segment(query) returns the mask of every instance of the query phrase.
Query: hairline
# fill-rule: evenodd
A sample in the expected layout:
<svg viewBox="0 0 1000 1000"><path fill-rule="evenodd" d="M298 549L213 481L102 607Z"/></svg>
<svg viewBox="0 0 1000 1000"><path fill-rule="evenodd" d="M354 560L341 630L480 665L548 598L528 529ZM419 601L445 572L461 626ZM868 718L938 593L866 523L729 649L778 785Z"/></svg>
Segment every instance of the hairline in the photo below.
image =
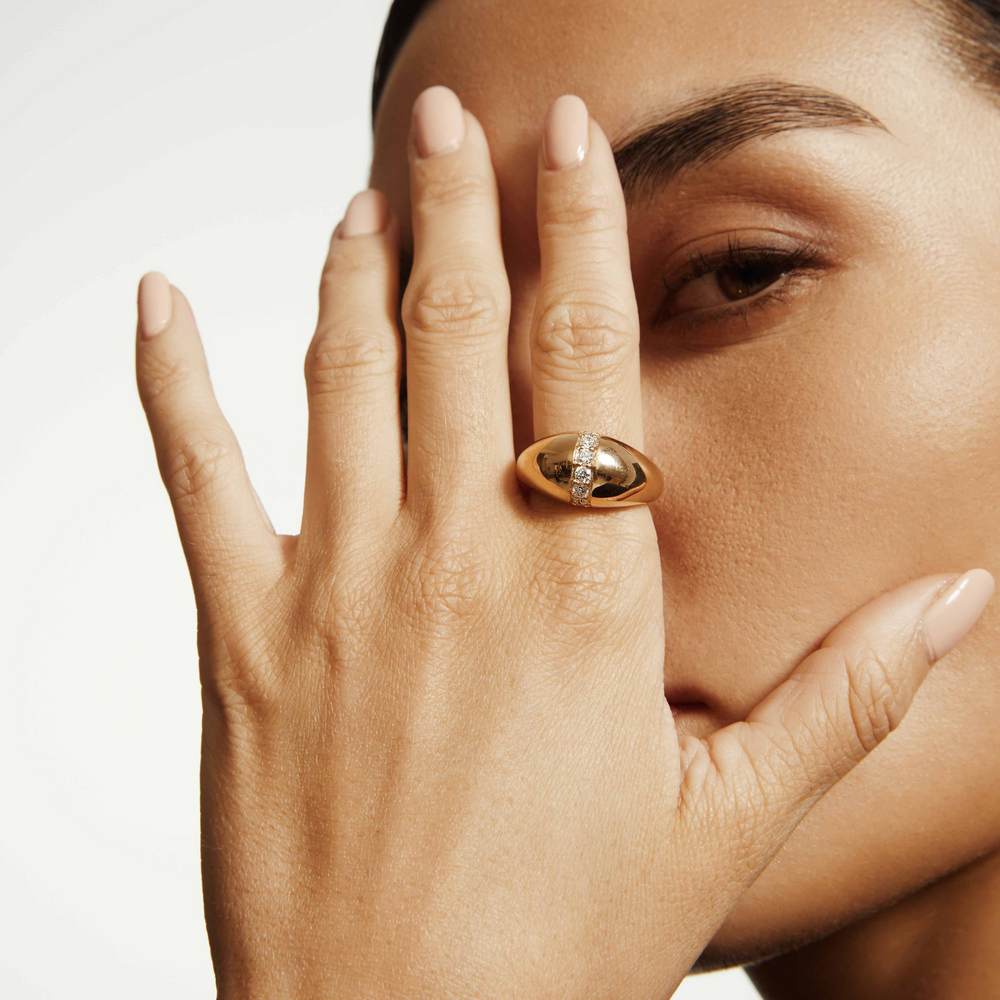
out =
<svg viewBox="0 0 1000 1000"><path fill-rule="evenodd" d="M1000 5L993 0L908 0L931 28L938 52L949 67L1000 109ZM374 130L377 113L387 81L414 27L435 0L393 0L380 41L373 74L371 100L371 123ZM983 9L988 6L990 13Z"/></svg>

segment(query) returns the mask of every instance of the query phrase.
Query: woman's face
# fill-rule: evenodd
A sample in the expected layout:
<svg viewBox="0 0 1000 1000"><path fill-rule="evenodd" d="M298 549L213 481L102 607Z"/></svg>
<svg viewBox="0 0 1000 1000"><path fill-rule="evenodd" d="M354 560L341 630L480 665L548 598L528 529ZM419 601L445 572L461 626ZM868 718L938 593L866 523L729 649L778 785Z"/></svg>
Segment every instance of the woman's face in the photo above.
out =
<svg viewBox="0 0 1000 1000"><path fill-rule="evenodd" d="M619 151L660 121L672 124L628 159L644 171L627 177L631 261L642 330L645 449L666 472L665 494L652 506L661 548L666 635L664 685L682 730L703 734L746 715L849 612L878 594L923 574L1000 567L1000 186L994 153L1000 146L1000 109L970 87L935 50L936 35L910 0L746 0L437 0L417 24L394 67L379 110L371 183L386 193L410 241L406 144L411 103L426 85L446 83L481 121L491 144L501 200L503 239L512 295L510 367L518 451L531 442L528 334L538 274L534 184L540 127L550 102L566 91L580 95ZM1000 749L993 720L1000 715L1000 686L995 679L998 614L989 607L975 632L932 672L901 728L818 804L739 905L706 953L706 962L747 961L821 934L910 893L1000 844ZM758 255L757 263L723 259L730 244Z"/></svg>

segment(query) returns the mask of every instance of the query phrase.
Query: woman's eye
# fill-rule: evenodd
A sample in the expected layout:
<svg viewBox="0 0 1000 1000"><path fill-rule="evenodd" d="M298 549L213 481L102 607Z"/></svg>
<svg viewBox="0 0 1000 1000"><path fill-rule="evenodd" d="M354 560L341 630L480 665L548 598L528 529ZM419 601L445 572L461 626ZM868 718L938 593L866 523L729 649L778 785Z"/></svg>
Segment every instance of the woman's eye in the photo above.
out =
<svg viewBox="0 0 1000 1000"><path fill-rule="evenodd" d="M689 340L691 332L711 320L715 322L711 337L717 342L720 333L727 334L726 325L730 316L737 316L743 319L741 335L746 336L750 311L790 297L799 279L818 274L820 254L813 244L793 249L783 249L773 246L747 247L731 242L725 250L711 254L689 253L689 263L677 274L664 274L663 281L666 294L653 326L669 325L675 320L685 328Z"/></svg>
<svg viewBox="0 0 1000 1000"><path fill-rule="evenodd" d="M722 305L749 298L778 281L787 272L780 265L772 263L750 263L719 268L686 283L669 300L668 315Z"/></svg>

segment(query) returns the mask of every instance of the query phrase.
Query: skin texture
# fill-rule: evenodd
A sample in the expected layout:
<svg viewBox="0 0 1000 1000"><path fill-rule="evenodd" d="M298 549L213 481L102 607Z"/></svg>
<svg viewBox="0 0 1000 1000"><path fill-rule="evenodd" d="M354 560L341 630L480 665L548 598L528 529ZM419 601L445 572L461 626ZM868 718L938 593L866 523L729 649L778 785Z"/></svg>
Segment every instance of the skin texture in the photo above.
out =
<svg viewBox="0 0 1000 1000"><path fill-rule="evenodd" d="M499 174L485 127L449 88L411 81L405 144L381 159L408 183L360 193L333 234L320 285L318 325L305 360L309 434L302 532L276 536L247 477L237 441L215 402L193 314L184 296L155 271L139 282L136 379L195 588L203 701L202 854L206 920L221 999L313 996L650 1000L668 995L719 933L723 923L814 803L899 726L929 668L973 627L994 591L989 571L957 572L991 557L973 486L989 486L995 419L986 313L964 274L970 305L930 272L893 309L882 256L903 231L927 236L937 215L913 199L934 152L907 162L900 123L826 99L824 127L748 145L770 168L714 160L712 190L688 171L629 212L611 144L578 95L559 98L515 144L497 122ZM784 282L766 333L748 316L742 330L684 321L693 303L744 282L652 280L669 243L702 212L727 225L750 211L768 240L811 240L807 282ZM584 426L662 455L669 484L659 505L586 512L519 486L513 471L516 444ZM859 899L814 891L792 937L829 929ZM528 241L522 255L504 221L525 149L530 151ZM991 899L966 875L930 892L968 917ZM787 942L796 908L781 903L775 920L751 920L758 948ZM943 313L927 326L928 287L965 311L942 341ZM976 755L941 757L952 784L981 777ZM897 842L878 892L907 891ZM409 443L404 455L398 390L405 345ZM761 970L779 995L795 978L794 962ZM859 323L859 309L882 322L903 312L905 334ZM412 270L400 303L400 242L412 243ZM821 163L822 185L802 171L801 141ZM974 241L977 217L945 205ZM378 143L400 139L387 105ZM852 825L877 816L883 833L889 811L880 800ZM420 27L437 44L449 26L429 18ZM851 124L845 150L827 112ZM853 598L880 572L892 586ZM830 868L807 854L805 882ZM848 186L848 205L813 204ZM659 234L663 196L678 202ZM918 573L961 552L964 564ZM947 844L958 865L971 838ZM983 808L961 827L981 835ZM405 59L389 89L406 90ZM473 52L454 36L444 51ZM655 311L651 288L671 292ZM608 8L589 9L595 32ZM982 628L967 647L983 653Z"/></svg>
<svg viewBox="0 0 1000 1000"><path fill-rule="evenodd" d="M371 184L384 191L410 243L406 142L410 105L423 87L441 83L454 89L488 136L499 191L503 249L511 291L510 371L515 451L534 439L529 338L540 273L535 216L536 126L559 93L580 94L614 146L638 127L707 87L767 76L825 88L859 103L888 129L803 129L752 141L722 160L691 170L627 214L631 267L640 318L644 449L664 468L668 487L652 508L661 556L665 629L664 682L681 732L702 736L746 715L848 613L881 592L917 576L1000 564L996 512L1000 486L1000 193L993 152L1000 147L1000 110L943 59L915 7L903 2L829 3L812 0L761 3L577 0L437 0L419 21L391 73L377 118ZM972 635L933 672L899 730L816 806L725 922L702 958L705 967L764 958L854 923L855 928L805 952L818 964L826 948L841 948L861 970L894 960L867 980L904 994L914 951L942 955L949 947L927 917L927 935L907 938L897 900L911 894L905 913L964 912L961 875L953 892L930 885L1000 847L998 613L990 606ZM729 320L727 343L711 319L686 334L678 323L654 330L649 319L663 303L662 271L682 265L690 248L717 251L729 238L774 237L819 237L827 249L818 273L763 310ZM770 996L793 996L808 976L797 957L762 969ZM834 995L864 996L855 981ZM725 305L717 290L700 302Z"/></svg>
<svg viewBox="0 0 1000 1000"><path fill-rule="evenodd" d="M408 151L416 254L402 304L412 439L404 459L399 402L398 223L378 190L360 192L334 233L320 286L320 314L305 364L310 416L305 501L300 535L277 537L247 477L238 445L214 398L193 314L184 296L156 271L143 277L138 293L137 382L191 573L196 600L203 703L201 820L205 915L220 997L575 997L650 1000L672 993L732 907L819 797L898 726L930 667L971 629L994 590L989 572L929 575L882 595L846 619L747 718L704 737L678 733L663 689L660 554L648 505L588 514L515 482L506 363L510 294L501 254L497 190L483 128L446 87L432 87L415 102ZM532 333L535 433L592 421L595 394L612 429L631 442L643 439L639 386L639 325L628 262L625 204L610 144L577 97L553 105L544 148L581 153L560 164L537 159L541 279Z"/></svg>
<svg viewBox="0 0 1000 1000"><path fill-rule="evenodd" d="M898 726L929 668L971 629L994 590L990 573L932 574L883 594L840 623L791 675L741 720L701 738L677 732L663 686L664 625L657 540L649 506L589 513L516 485L506 365L510 294L501 255L497 190L483 128L446 87L432 87L416 101L408 149L415 248L413 271L403 299L411 438L404 467L399 402L398 225L380 191L361 192L334 233L321 282L319 322L305 362L310 418L302 531L277 537L249 481L237 443L214 398L193 314L184 296L155 271L143 277L138 294L137 380L195 588L203 703L201 820L205 915L220 999L334 996L650 1000L671 994L736 902L818 798ZM639 324L628 261L625 205L612 151L601 128L571 96L578 136L564 119L552 148L587 150L579 160L552 170L537 156L541 279L531 338L535 433L592 423L596 396L612 429L630 442L643 440L639 385Z"/></svg>
<svg viewBox="0 0 1000 1000"><path fill-rule="evenodd" d="M1000 858L994 853L901 902L879 920L860 921L825 940L755 968L751 975L764 997L805 996L819 1000L838 1000L845 996L875 996L913 1000L941 997L991 998L1000 994L1000 971L996 958L996 942L1000 933Z"/></svg>

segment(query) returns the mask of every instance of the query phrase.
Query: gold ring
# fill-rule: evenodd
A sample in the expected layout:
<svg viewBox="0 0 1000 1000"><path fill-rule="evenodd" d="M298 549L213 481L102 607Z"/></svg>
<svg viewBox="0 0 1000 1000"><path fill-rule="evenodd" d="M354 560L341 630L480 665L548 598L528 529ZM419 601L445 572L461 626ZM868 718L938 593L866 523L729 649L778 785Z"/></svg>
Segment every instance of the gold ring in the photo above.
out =
<svg viewBox="0 0 1000 1000"><path fill-rule="evenodd" d="M553 435L536 441L519 455L516 465L518 479L526 485L555 499L578 506L595 507L618 507L649 503L662 494L663 476L657 465L638 450L618 440L588 431Z"/></svg>

